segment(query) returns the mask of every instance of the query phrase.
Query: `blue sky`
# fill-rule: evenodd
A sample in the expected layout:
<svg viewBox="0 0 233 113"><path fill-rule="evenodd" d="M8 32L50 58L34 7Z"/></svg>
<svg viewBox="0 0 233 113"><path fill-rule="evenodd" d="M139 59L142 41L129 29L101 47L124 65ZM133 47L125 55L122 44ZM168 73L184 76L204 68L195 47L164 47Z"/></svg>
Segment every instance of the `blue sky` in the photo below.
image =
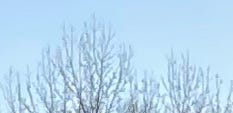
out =
<svg viewBox="0 0 233 113"><path fill-rule="evenodd" d="M148 69L154 71L158 76L165 74L166 68L166 57L172 48L178 57L187 50L190 52L191 62L204 67L210 66L213 73L219 73L227 85L230 79L233 79L233 23L233 0L223 0L219 1L211 0L143 0L117 0L113 1L109 0L53 0L39 0L35 1L29 0L0 0L0 63L1 61L0 69L1 79L3 74L7 72L9 66L14 66L17 70L24 71L28 64L33 67L40 60L41 49L45 47L49 44L55 47L59 44L62 35L62 27L64 23L68 25L72 24L78 32L82 30L83 26L83 22L91 20L91 17L94 12L99 22L110 23L116 33L116 38L124 42L133 46L135 54L135 66L140 70Z"/></svg>

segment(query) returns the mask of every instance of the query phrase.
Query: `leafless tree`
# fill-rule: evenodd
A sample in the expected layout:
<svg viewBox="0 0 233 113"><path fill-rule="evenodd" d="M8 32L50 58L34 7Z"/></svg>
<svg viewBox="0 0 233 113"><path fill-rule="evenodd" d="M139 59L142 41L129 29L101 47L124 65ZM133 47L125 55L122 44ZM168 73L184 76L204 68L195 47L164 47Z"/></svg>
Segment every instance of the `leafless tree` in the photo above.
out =
<svg viewBox="0 0 233 113"><path fill-rule="evenodd" d="M202 69L201 68L197 69L189 63L189 59L188 54L186 58L186 56L182 56L182 61L184 61L180 64L177 64L172 52L170 59L169 57L168 62L168 69L167 80L166 82L164 78L162 78L162 82L164 86L167 93L166 93L168 97L167 101L168 101L165 105L168 112L177 113L190 113L194 112L197 113L201 113L207 105L208 98L209 92L209 70L208 68L205 76L204 73Z"/></svg>
<svg viewBox="0 0 233 113"><path fill-rule="evenodd" d="M195 65L191 65L189 61L189 55L187 54L186 56L182 55L182 63L176 62L178 61L174 58L173 51L168 59L168 73L166 79L163 76L162 81L162 83L166 91L165 96L166 94L166 101L164 102L165 110L165 111L175 113L219 113L223 112L223 109L226 109L224 113L228 112L231 107L231 102L233 102L229 99L231 98L232 89L230 89L228 98L228 102L227 107L225 106L221 106L220 103L220 92L222 81L221 79L220 79L218 74L216 74L214 83L212 83L210 77L214 77L210 75L210 70L209 66L205 72L201 67L197 69Z"/></svg>
<svg viewBox="0 0 233 113"><path fill-rule="evenodd" d="M172 53L168 58L168 67L167 76L163 76L160 82L152 77L156 74L146 72L142 77L138 75L132 65L132 61L133 53L131 47L123 44L117 45L114 40L115 35L110 27L106 27L106 25L97 23L95 20L91 23L85 23L83 32L78 35L74 28L64 26L62 40L62 45L55 50L49 47L42 52L42 60L38 65L36 73L30 72L29 67L23 77L11 68L5 79L1 86L5 100L8 106L8 112L13 113L231 113L233 110L232 92L233 90L231 85L227 99L226 104L222 104L220 93L222 81L218 75L210 76L210 68L204 69L191 64L189 60L189 55L183 55L180 63ZM214 81L210 79L214 76Z"/></svg>
<svg viewBox="0 0 233 113"><path fill-rule="evenodd" d="M31 78L32 74L28 73L26 88L27 96L23 98L21 92L21 84L18 76L17 78L16 91L14 91L12 84L15 84L11 81L12 77L12 70L8 75L10 79L7 86L4 90L5 94L5 99L9 105L11 112L16 113L28 112L33 113L45 112L50 113L58 113L56 112L68 113L72 112L77 113L107 113L114 112L119 102L122 101L121 95L125 90L128 76L130 75L132 70L131 61L132 55L131 48L120 44L118 49L112 40L115 36L110 27L108 28L104 25L98 24L94 21L93 23L89 24L86 23L84 32L79 36L74 36L74 29L72 26L67 33L67 27L64 27L63 44L54 54L49 47L42 55L42 61L38 66L38 70L34 81L32 82Z"/></svg>
<svg viewBox="0 0 233 113"><path fill-rule="evenodd" d="M160 96L160 84L151 77L151 76L155 74L148 75L147 71L146 73L145 71L144 76L142 79L140 79L141 82L138 81L134 73L134 77L132 77L129 81L129 98L126 99L129 101L124 102L124 107L123 107L120 109L124 111L121 111L118 113L157 113L161 112L162 108L163 108L161 102L162 104L163 98L161 94ZM151 78L148 78L149 77Z"/></svg>

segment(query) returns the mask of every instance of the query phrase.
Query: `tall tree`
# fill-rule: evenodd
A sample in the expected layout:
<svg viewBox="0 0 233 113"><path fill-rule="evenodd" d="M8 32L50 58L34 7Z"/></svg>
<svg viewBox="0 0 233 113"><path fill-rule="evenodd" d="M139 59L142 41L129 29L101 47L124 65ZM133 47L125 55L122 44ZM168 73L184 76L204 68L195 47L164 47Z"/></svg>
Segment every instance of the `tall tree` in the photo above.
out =
<svg viewBox="0 0 233 113"><path fill-rule="evenodd" d="M20 75L11 68L5 79L1 86L5 100L8 106L8 113L231 113L233 109L232 106L232 84L229 90L229 94L227 98L226 104L223 104L220 94L222 81L216 73L214 81L211 81L210 68L204 69L191 64L189 58L188 54L181 57L181 62L175 58L172 52L167 61L167 76L163 76L160 82L153 79L154 74L146 73L141 78L136 72L132 65L132 61L133 53L131 47L123 44L117 45L114 40L115 35L110 27L106 27L106 25L97 23L95 20L91 23L85 23L83 32L77 35L73 27L68 27L64 26L63 30L62 45L54 50L49 47L43 52L41 61L38 65L36 74L29 71L29 67L25 75L26 79Z"/></svg>

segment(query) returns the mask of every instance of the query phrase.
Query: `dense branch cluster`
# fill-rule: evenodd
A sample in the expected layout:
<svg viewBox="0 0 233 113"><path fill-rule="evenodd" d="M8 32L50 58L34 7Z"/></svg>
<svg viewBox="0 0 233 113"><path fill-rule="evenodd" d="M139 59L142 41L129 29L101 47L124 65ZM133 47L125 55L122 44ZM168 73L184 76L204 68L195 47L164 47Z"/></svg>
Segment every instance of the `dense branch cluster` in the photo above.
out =
<svg viewBox="0 0 233 113"><path fill-rule="evenodd" d="M108 30L104 25L100 25L95 22L85 25L84 30L79 36L75 36L74 30L71 26L70 31L64 26L62 46L54 51L49 48L44 51L42 55L42 59L38 66L36 73L31 73L29 69L25 75L20 75L11 68L1 86L4 98L7 105L7 112L12 113L233 113L232 88L229 89L229 94L227 100L221 101L220 96L222 81L217 74L212 81L209 68L205 70L189 63L189 55L183 55L180 62L176 60L173 54L168 58L167 76L163 76L160 80L153 80L153 74L146 73L142 76L138 76L132 65L132 60L133 54L131 48L124 45L117 46L113 40L115 35L110 28Z"/></svg>

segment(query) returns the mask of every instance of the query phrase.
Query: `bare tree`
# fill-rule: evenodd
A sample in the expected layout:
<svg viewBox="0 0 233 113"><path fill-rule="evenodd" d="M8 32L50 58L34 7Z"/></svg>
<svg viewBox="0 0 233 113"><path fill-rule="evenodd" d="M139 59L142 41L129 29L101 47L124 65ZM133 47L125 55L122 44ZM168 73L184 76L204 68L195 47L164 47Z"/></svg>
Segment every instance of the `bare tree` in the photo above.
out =
<svg viewBox="0 0 233 113"><path fill-rule="evenodd" d="M38 70L36 76L36 80L32 82L30 76L32 75L28 72L26 87L27 97L23 98L21 94L21 84L17 76L17 90L14 92L11 79L13 79L11 70L9 74L9 83L5 90L3 91L10 94L5 94L5 99L8 103L10 108L13 113L22 113L22 111L32 113L46 112L49 113L55 113L59 112L68 113L72 112L77 113L107 113L114 112L119 102L122 100L121 93L125 91L128 76L131 74L132 69L131 64L132 53L130 47L128 48L121 44L117 49L112 41L115 36L111 29L102 24L98 24L94 21L93 23L89 24L86 23L84 32L79 36L74 36L74 29L72 26L67 33L67 28L64 26L63 46L57 49L56 53L52 53L49 47L42 55L42 60L38 67ZM14 95L16 91L18 95ZM18 106L18 112L16 111ZM25 108L25 110L21 109Z"/></svg>
<svg viewBox="0 0 233 113"><path fill-rule="evenodd" d="M58 55L53 64L59 71L59 75L61 75L63 79L65 96L69 91L69 99L72 104L74 112L79 113L101 113L103 112L108 113L113 112L116 107L117 102L121 101L120 93L124 91L125 86L127 82L126 80L127 76L131 74L131 66L130 62L132 55L129 47L129 53L122 45L119 50L116 51L112 42L114 35L109 27L107 30L104 25L97 26L95 21L90 25L85 24L86 31L81 34L81 37L75 40L73 36L73 28L71 28L71 34L67 35L65 31L63 39L64 44L63 49L59 50ZM91 25L91 29L87 28Z"/></svg>
<svg viewBox="0 0 233 113"><path fill-rule="evenodd" d="M206 76L201 68L197 69L196 68L196 67L191 65L189 61L189 56L182 56L182 61L184 61L180 64L177 63L172 53L170 58L168 60L168 69L167 80L166 82L164 78L162 78L162 82L164 86L167 93L166 94L168 97L167 101L168 101L165 105L168 112L177 113L192 113L192 112L196 113L200 113L204 110L208 103L209 87L209 69L207 69Z"/></svg>
<svg viewBox="0 0 233 113"><path fill-rule="evenodd" d="M230 104L231 102L230 98L231 98L232 89L230 89L228 98L228 102L227 106L221 106L220 103L220 96L222 80L220 79L218 74L216 74L215 79L215 83L211 83L210 78L210 77L214 77L209 75L210 71L210 70L209 66L205 72L202 68L196 69L196 65L191 65L189 61L189 55L187 54L186 56L182 55L182 62L180 65L174 57L173 52L172 52L170 57L168 59L168 73L166 79L162 76L162 83L166 91L165 96L166 94L166 101L164 102L165 110L165 111L175 113L219 113L223 112L223 109L226 109L224 113L229 112L229 109L232 109ZM211 86L215 86L215 88L211 88Z"/></svg>
<svg viewBox="0 0 233 113"><path fill-rule="evenodd" d="M162 112L161 111L163 107L162 106L163 97L160 93L160 84L152 78L153 74L148 75L147 71L146 73L145 71L144 76L142 79L139 80L142 82L138 83L137 77L135 77L135 74L129 81L129 93L130 97L126 99L129 101L124 102L124 107L120 109L124 110L118 113L156 113ZM149 77L151 78L148 78Z"/></svg>
<svg viewBox="0 0 233 113"><path fill-rule="evenodd" d="M91 23L84 23L84 31L77 35L73 27L68 27L64 26L63 30L62 45L55 50L49 47L42 52L42 60L38 65L36 73L30 72L29 67L25 75L26 79L20 75L11 68L9 72L6 76L5 83L1 85L4 97L9 108L8 112L13 113L231 113L233 109L232 106L232 84L229 90L229 94L225 105L222 103L220 94L222 81L217 73L214 79L216 81L211 81L210 68L205 71L201 68L191 64L189 60L189 55L182 55L182 60L179 64L172 52L170 57L168 57L168 67L167 76L163 76L160 82L153 79L154 74L145 72L144 77L138 77L136 71L132 65L133 52L130 46L128 47L123 44L119 45L113 43L115 35L110 27L106 27L106 25L97 23L95 20ZM210 86L215 86L214 88Z"/></svg>

